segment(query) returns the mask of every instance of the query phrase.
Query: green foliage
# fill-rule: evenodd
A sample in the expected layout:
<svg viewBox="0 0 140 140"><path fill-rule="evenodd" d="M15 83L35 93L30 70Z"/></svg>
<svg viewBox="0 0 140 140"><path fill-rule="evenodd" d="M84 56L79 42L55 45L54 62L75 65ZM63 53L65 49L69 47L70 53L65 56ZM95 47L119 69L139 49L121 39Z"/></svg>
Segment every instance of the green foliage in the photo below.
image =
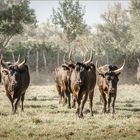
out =
<svg viewBox="0 0 140 140"><path fill-rule="evenodd" d="M139 48L140 50L140 1L138 0L131 0L130 7L131 24L131 32L133 36L133 40L130 45L131 48L132 46L132 49L134 52L136 48Z"/></svg>
<svg viewBox="0 0 140 140"><path fill-rule="evenodd" d="M24 28L24 26L28 24L32 24L36 22L36 18L34 12L34 10L30 9L29 5L29 1L25 0L23 1L22 1L18 4L16 4L6 8L5 10L0 11L0 39L1 49L4 49L9 41L12 37L23 32Z"/></svg>
<svg viewBox="0 0 140 140"><path fill-rule="evenodd" d="M74 39L75 41L76 36L82 34L86 31L87 31L87 26L84 21L83 19L84 13L84 11L82 7L80 6L79 1L80 0L73 1L75 0L63 0L65 1L60 1L59 4L59 8L57 10L53 9L53 16L52 20L54 24L59 25L60 25L60 26L63 30L67 37L67 40L69 43L73 41Z"/></svg>

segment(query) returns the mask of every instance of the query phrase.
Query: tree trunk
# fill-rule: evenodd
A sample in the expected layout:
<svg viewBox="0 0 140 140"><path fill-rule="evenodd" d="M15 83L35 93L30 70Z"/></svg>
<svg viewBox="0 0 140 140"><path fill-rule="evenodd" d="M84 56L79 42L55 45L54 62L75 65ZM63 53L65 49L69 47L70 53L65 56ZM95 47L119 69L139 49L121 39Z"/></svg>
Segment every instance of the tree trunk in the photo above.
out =
<svg viewBox="0 0 140 140"><path fill-rule="evenodd" d="M14 63L15 61L15 56L13 52L12 51L12 57Z"/></svg>
<svg viewBox="0 0 140 140"><path fill-rule="evenodd" d="M36 74L39 75L39 53L37 49L36 54Z"/></svg>
<svg viewBox="0 0 140 140"><path fill-rule="evenodd" d="M44 66L45 71L47 68L47 64L45 52L43 49L43 54Z"/></svg>

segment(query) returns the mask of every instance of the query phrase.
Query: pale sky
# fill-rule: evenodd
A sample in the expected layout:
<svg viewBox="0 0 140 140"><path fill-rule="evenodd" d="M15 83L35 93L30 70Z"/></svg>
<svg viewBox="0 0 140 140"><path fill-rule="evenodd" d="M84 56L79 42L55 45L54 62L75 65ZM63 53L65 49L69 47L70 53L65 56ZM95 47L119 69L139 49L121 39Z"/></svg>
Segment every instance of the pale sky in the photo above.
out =
<svg viewBox="0 0 140 140"><path fill-rule="evenodd" d="M100 14L104 12L108 7L109 6L113 5L113 3L119 2L121 3L123 7L127 9L129 4L129 0L81 0L80 3L83 6L85 6L85 14L84 19L88 25L90 25L92 27L98 23L101 23L102 21L100 17ZM58 0L30 0L30 7L34 9L35 9L36 17L37 15L37 19L41 24L41 22L45 22L48 18L50 21L50 15L52 15L52 8L55 8L55 10L58 6Z"/></svg>

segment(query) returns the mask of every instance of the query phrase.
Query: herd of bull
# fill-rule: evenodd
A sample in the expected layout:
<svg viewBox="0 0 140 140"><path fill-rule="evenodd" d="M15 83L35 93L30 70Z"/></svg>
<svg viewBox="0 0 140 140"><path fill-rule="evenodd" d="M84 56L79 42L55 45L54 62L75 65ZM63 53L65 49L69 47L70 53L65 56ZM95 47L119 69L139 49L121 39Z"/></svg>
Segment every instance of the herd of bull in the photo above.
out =
<svg viewBox="0 0 140 140"><path fill-rule="evenodd" d="M97 63L96 61L96 66L92 63L93 55L91 50L91 52L89 60L85 61L84 59L82 62L74 62L71 57L71 51L70 51L68 60L66 60L65 55L63 59L63 64L55 69L54 74L56 85L57 90L60 98L59 103L63 103L64 106L68 101L68 108L75 107L75 103L77 102L77 108L76 113L81 119L83 116L83 110L85 103L88 97L89 99L89 104L90 112L91 116L93 116L93 112L92 108L93 104L94 89L97 81L97 84L99 88L100 94L101 92L100 99L100 100L103 104L103 112L105 113L109 113L110 111L110 104L112 107L112 113L115 113L115 107L114 109L117 92L117 84L119 80L119 76L121 72L124 69L125 61L124 59L123 65L119 68L116 66L107 64L98 68ZM72 95L72 106L71 103L71 93Z"/></svg>
<svg viewBox="0 0 140 140"><path fill-rule="evenodd" d="M63 105L67 104L68 102L68 108L72 108L71 107L75 108L77 102L77 108L76 113L81 119L83 116L83 110L85 103L88 97L89 99L89 104L91 116L93 116L93 103L94 89L97 81L98 88L99 86L100 96L100 102L102 102L103 106L103 113L109 113L110 111L110 104L112 107L112 113L115 113L115 103L117 92L117 84L119 80L119 76L121 72L124 68L125 62L125 60L120 68L114 65L109 65L107 64L98 68L97 63L96 61L96 66L92 63L93 55L92 50L91 52L89 60L86 61L85 59L81 62L76 62L71 59L72 51L70 51L68 60L67 61L64 54L64 56L62 65L56 68L55 67L54 75L56 86L60 99L59 98L59 103L63 103ZM28 67L26 63L26 57L20 64L20 58L18 58L17 62L11 63L13 62L5 62L2 58L0 61L0 81L1 79L4 86L6 94L9 99L11 103L12 109L12 114L16 113L17 107L20 100L21 100L21 108L22 112L24 109L23 105L25 93L28 87L29 87L30 79L29 71ZM139 80L140 82L140 63L139 59L137 59L139 64L137 75L138 82ZM71 94L72 96L72 106L71 103Z"/></svg>

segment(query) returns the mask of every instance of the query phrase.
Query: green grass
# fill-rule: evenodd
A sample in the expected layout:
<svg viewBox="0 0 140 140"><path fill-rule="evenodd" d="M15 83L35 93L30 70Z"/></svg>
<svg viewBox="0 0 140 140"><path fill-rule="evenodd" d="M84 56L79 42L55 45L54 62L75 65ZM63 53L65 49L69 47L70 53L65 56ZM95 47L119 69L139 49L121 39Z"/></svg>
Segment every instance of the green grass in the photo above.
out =
<svg viewBox="0 0 140 140"><path fill-rule="evenodd" d="M102 107L99 103L99 92L96 86L95 93L93 102L94 106L94 115L95 116L91 117L88 109L88 100L86 103L84 111L84 119L79 119L75 114L75 109L67 109L67 106L63 106L58 104L58 95L54 85L49 85L47 86L30 86L26 94L25 105L25 111L22 113L19 107L16 115L11 115L11 108L10 103L8 99L4 94L4 89L2 86L0 89L0 103L1 101L0 110L0 139L9 140L13 139L16 140L26 139L35 140L50 140L48 139L56 140L54 139L61 140L72 140L70 139L79 140L83 140L87 139L96 140L140 140L140 85L118 85L118 92L116 104L116 115L108 114L101 114Z"/></svg>

